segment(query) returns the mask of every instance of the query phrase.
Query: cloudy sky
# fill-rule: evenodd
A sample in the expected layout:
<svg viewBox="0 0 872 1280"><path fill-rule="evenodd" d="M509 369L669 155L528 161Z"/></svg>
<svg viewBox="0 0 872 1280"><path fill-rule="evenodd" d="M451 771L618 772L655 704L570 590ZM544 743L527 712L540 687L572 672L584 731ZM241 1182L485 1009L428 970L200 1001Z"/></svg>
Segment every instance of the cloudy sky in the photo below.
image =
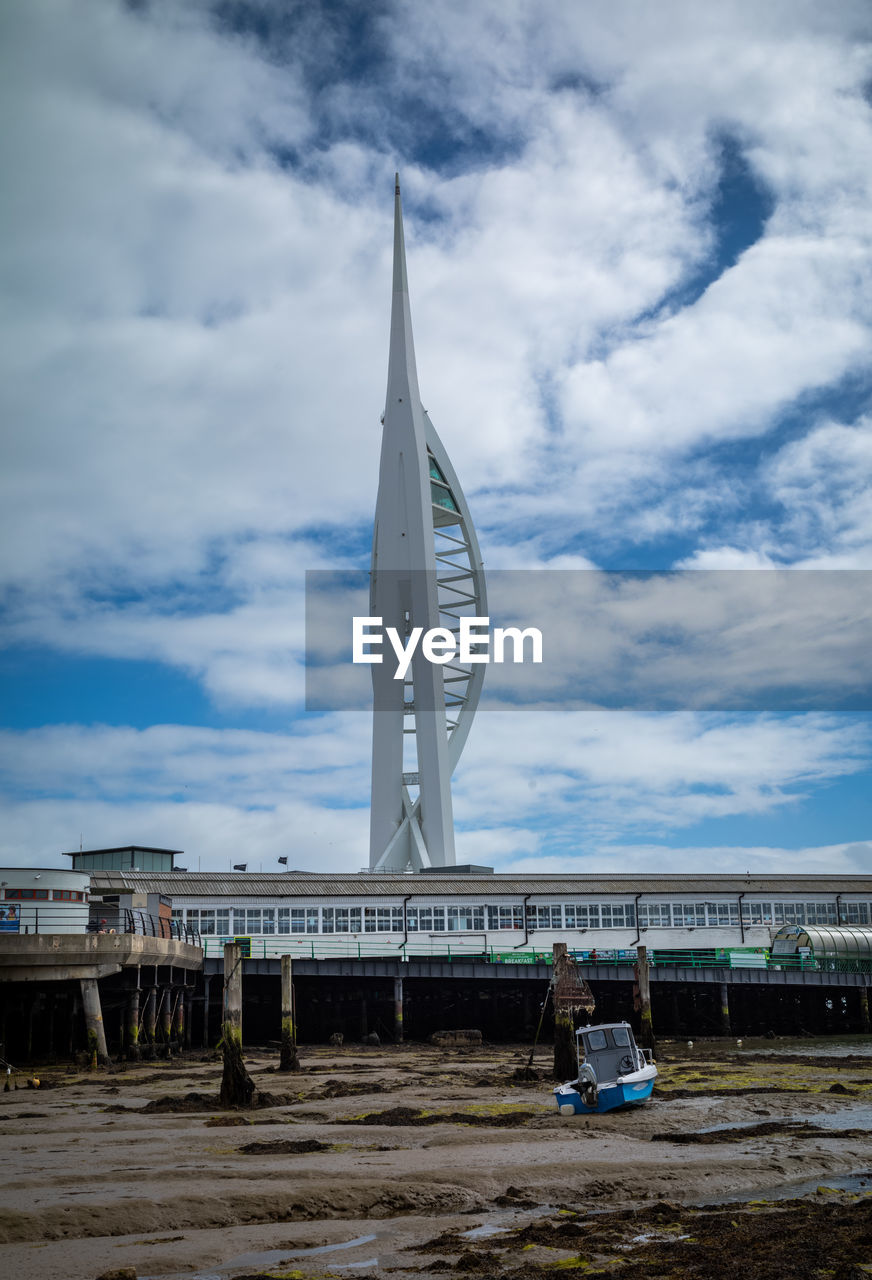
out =
<svg viewBox="0 0 872 1280"><path fill-rule="evenodd" d="M561 0L320 0L6 0L0 15L2 359L2 860L60 865L62 849L136 843L185 849L188 867L275 866L355 870L367 864L369 725L365 712L306 713L302 704L304 570L367 565L387 364L393 172L400 169L421 393L466 490L488 567L499 569L872 570L872 109L872 14L866 0L632 4ZM835 705L751 710L489 711L478 716L455 781L458 858L508 869L871 869L872 718ZM841 633L819 603L819 630Z"/></svg>

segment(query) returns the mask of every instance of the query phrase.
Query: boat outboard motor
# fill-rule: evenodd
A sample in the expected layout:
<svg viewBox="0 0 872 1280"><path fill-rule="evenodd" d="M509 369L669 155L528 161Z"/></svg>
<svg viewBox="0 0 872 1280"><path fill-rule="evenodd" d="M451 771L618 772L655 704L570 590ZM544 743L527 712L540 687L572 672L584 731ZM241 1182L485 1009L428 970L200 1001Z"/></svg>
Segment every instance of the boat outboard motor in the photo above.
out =
<svg viewBox="0 0 872 1280"><path fill-rule="evenodd" d="M578 1091L584 1104L594 1110L597 1105L597 1078L593 1069L588 1063L582 1063L579 1068L579 1072L577 1081Z"/></svg>

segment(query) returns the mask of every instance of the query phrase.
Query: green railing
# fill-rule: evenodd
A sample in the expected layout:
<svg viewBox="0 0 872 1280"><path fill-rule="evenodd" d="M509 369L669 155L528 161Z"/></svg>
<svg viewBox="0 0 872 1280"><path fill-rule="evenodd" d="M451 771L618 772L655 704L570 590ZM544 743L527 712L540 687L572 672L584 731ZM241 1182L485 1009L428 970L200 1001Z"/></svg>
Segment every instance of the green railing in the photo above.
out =
<svg viewBox="0 0 872 1280"><path fill-rule="evenodd" d="M222 958L225 941L241 944L244 957L255 959L276 959L286 954L298 959L431 959L449 962L475 961L493 964L552 964L552 952L525 947L509 950L465 944L461 941L409 940L401 944L375 938L353 939L330 938L320 935L304 939L282 936L204 936L202 941L206 958ZM767 950L734 949L654 950L647 952L651 968L674 967L697 969L713 967L822 972L872 973L872 958L834 958L803 955L772 956ZM569 951L582 968L604 965L631 968L636 962L636 950L574 950Z"/></svg>

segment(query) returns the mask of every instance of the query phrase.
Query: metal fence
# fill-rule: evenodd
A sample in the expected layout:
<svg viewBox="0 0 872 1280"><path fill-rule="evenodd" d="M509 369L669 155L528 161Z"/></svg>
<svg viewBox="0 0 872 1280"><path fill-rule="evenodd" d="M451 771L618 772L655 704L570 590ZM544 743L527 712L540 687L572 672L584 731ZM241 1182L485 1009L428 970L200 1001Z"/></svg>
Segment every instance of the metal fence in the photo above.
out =
<svg viewBox="0 0 872 1280"><path fill-rule="evenodd" d="M87 907L80 905L66 908L51 904L44 907L27 902L13 903L0 903L0 935L59 934L131 934L180 940L199 946L201 942L199 932L184 922L150 914L138 909L111 907L99 903L99 914L89 913Z"/></svg>
<svg viewBox="0 0 872 1280"><path fill-rule="evenodd" d="M495 964L552 964L552 951L523 948L508 951L497 947L481 947L480 943L464 945L463 941L415 940L396 943L377 939L297 938L253 935L249 936L202 936L205 958L222 958L225 943L237 943L247 959L277 959L284 955L302 959L398 959L402 961L424 958L450 962L475 961ZM652 968L664 967L703 968L753 968L818 972L872 972L872 960L816 958L812 955L772 956L767 950L706 949L702 950L653 950L646 954ZM569 954L581 965L604 965L631 968L637 961L636 950L570 950Z"/></svg>

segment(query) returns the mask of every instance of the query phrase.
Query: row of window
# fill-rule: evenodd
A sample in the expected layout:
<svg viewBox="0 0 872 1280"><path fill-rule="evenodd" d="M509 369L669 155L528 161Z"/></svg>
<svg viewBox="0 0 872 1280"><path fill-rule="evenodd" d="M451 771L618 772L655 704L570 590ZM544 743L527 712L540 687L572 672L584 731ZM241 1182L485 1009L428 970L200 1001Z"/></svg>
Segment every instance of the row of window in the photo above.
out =
<svg viewBox="0 0 872 1280"><path fill-rule="evenodd" d="M48 901L50 896L52 901L65 901L82 902L87 900L87 896L84 892L62 889L32 888L7 888L3 890L5 900L20 901L24 900L35 901Z"/></svg>
<svg viewBox="0 0 872 1280"><path fill-rule="evenodd" d="M183 920L204 935L394 933L522 930L525 924L523 904L497 905L479 904L467 906L407 906L404 917L403 907L320 907L312 905L288 907L263 907L191 908L173 910L173 919ZM741 922L748 925L819 924L869 924L869 903L805 902L795 903L741 901ZM566 903L526 906L527 929L620 929L637 927L636 909L633 903ZM740 905L738 901L638 904L638 927L740 927Z"/></svg>

